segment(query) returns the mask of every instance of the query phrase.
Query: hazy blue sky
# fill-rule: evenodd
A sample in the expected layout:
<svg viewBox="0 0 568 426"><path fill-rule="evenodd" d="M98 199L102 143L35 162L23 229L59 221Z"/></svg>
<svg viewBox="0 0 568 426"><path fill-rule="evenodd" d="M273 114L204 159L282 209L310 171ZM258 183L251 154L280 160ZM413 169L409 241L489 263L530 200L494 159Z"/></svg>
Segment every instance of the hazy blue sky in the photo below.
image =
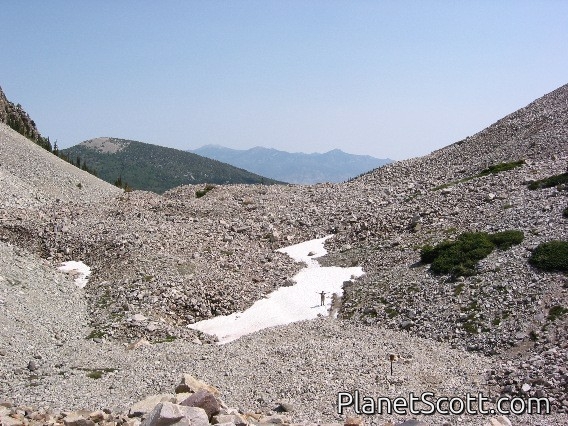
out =
<svg viewBox="0 0 568 426"><path fill-rule="evenodd" d="M3 0L0 9L0 84L9 99L24 106L43 133L64 148L97 136L121 137L183 149L212 144L244 149L258 145L291 151L322 152L337 148L348 152L400 159L425 154L478 132L501 117L568 82L568 1L308 1L237 1L85 1Z"/></svg>

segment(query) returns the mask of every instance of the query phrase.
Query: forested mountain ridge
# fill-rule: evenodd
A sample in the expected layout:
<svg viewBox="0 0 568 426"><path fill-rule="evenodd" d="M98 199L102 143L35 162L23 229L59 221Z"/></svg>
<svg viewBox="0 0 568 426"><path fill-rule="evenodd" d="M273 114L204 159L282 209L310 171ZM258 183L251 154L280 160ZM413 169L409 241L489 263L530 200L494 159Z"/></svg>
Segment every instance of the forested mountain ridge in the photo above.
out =
<svg viewBox="0 0 568 426"><path fill-rule="evenodd" d="M78 156L83 159L97 171L97 175L107 182L114 184L118 179L133 189L145 190L161 193L180 185L205 183L214 184L274 184L279 182L218 161L203 157L189 152L131 140L104 137L89 140L61 151L72 159Z"/></svg>

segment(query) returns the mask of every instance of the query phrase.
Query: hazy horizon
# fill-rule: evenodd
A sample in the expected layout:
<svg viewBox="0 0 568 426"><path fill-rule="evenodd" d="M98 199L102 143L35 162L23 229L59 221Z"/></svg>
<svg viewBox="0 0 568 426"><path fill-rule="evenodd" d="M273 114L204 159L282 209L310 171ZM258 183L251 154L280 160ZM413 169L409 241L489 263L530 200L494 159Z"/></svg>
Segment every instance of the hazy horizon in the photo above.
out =
<svg viewBox="0 0 568 426"><path fill-rule="evenodd" d="M347 153L399 160L426 154L474 134L503 117L568 82L568 3L560 1L533 2L517 1L456 3L440 1L277 2L265 1L173 1L71 2L59 0L44 2L24 0L3 2L0 22L2 26L0 84L9 100L22 105L36 123L41 133L65 148L96 137L109 136L188 150L212 144L235 149L248 149L258 146L291 152L322 153L338 148Z"/></svg>
<svg viewBox="0 0 568 426"><path fill-rule="evenodd" d="M202 148L212 147L230 149L241 151L246 151L251 150L256 148L260 148L276 150L284 152L287 152L291 154L325 154L334 151L338 150L342 152L347 154L358 155L369 155L367 154L353 154L342 149L338 148L332 148L325 151L287 151L271 147L261 146L258 145L247 148L242 148L228 147L218 144L205 144L207 145L202 145L196 148L188 148L189 151L196 151ZM385 157L381 159L386 159Z"/></svg>

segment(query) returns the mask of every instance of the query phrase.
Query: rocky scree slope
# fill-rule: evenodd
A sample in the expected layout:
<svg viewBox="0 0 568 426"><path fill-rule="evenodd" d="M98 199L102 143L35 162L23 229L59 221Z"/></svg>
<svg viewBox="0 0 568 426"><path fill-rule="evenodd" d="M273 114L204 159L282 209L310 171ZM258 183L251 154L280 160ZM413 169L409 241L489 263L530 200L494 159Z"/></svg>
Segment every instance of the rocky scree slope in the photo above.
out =
<svg viewBox="0 0 568 426"><path fill-rule="evenodd" d="M520 254L552 235L539 235L533 224L550 219L549 233L561 238L565 223L559 211L564 208L561 193L556 190L528 191L522 182L561 172L564 167L562 117L566 116L565 98L566 88L562 88L499 122L465 142L437 151L429 156L384 167L352 183L341 185L266 187L233 186L216 188L200 199L194 195L201 187L187 186L171 191L161 198L145 193L127 194L95 209L62 204L55 209L56 218L34 224L47 254L58 259L84 257L95 269L91 287L98 317L104 312L114 317L113 326L137 313L163 312L176 326L245 308L260 296L285 283L298 267L272 251L276 248L328 233L338 234L330 243L334 249L341 249L349 262L360 262L368 272L367 277L347 293L344 315L373 316L378 309L386 321L384 304L396 305L403 301L411 317L401 313L387 320L394 326L411 327L416 304L430 305L421 297L412 297L407 289L421 290L415 284L424 280L426 294L437 294L452 307L449 311L424 312L424 318L439 318L445 325L438 328L438 321L418 327L416 332L428 337L456 340L456 344L476 350L499 350L517 341L511 335L531 332L505 305L507 298L517 300L512 293L488 306L480 326L487 328L487 321L499 321L500 327L488 333L464 333L446 318L459 318L471 303L468 284L461 285L467 290L457 295L452 283L442 284L424 268L407 268L418 261L418 248L428 242L433 243L467 230L489 230L522 229L526 235L523 244L505 253L494 252L486 263L502 255L514 262L509 268L520 272L516 291L524 294L529 286L535 287L535 300L521 302L536 310L536 302L549 291L544 285L526 281L533 271ZM475 175L492 162L512 161L526 158L527 164L516 170L456 183L439 191L433 188ZM484 275L497 287L514 279L505 268ZM510 127L522 129L521 138L509 137ZM526 132L533 120L540 123L539 132ZM540 205L551 202L550 211L541 211ZM275 257L287 267L271 264ZM360 288L362 306L354 295ZM529 151L530 146L541 143L538 150ZM404 286L395 277L406 277ZM59 227L67 232L53 233ZM348 247L360 242L351 252Z"/></svg>
<svg viewBox="0 0 568 426"><path fill-rule="evenodd" d="M244 308L290 279L300 266L273 249L331 233L336 235L328 241L329 262L361 265L368 275L347 285L341 315L379 328L404 329L413 335L445 341L457 349L463 348L491 355L492 370L486 378L497 393L549 395L557 412L566 412L566 317L547 322L547 313L552 305L566 306L565 276L558 273L543 272L528 266L527 258L538 243L552 239L567 239L563 210L566 205L566 191L556 188L528 191L525 182L563 172L566 166L567 90L566 85L468 139L424 157L388 165L347 184L303 186L217 186L198 198L202 185L183 186L159 195L139 191L104 198L104 202L85 203L82 198L41 203L16 221L1 222L0 238L40 255L55 265L62 260L83 260L93 268L93 276L85 291L90 320L89 335L103 346L115 339L130 341L141 336L155 342L177 336L195 338L187 323ZM420 246L473 230L501 231L509 229L523 230L525 240L507 251L495 251L480 264L478 274L458 282L429 273L427 266L418 264ZM475 177L489 165L523 159L526 164L499 174ZM16 206L2 209L4 217L15 218L19 212ZM473 334L463 327L464 318L476 326ZM534 374L540 370L544 377L539 382Z"/></svg>
<svg viewBox="0 0 568 426"><path fill-rule="evenodd" d="M97 203L122 191L64 161L33 143L4 124L0 124L0 180L2 191L2 202L0 206L0 217L5 215L7 219L20 216L25 216L30 209L49 212L51 203L56 202L62 202L80 199L84 204ZM1 211L9 208L14 210L6 211Z"/></svg>
<svg viewBox="0 0 568 426"><path fill-rule="evenodd" d="M568 163L568 86L563 86L466 140L437 151L428 156L401 162L381 168L346 186L345 192L358 192L370 187L376 188L375 194L365 201L375 208L358 208L356 222L329 242L335 252L332 260L361 264L367 275L345 289L342 316L399 329L406 329L417 335L450 342L454 346L490 354L500 354L507 361L489 379L499 390L512 394L546 394L555 399L554 405L561 411L568 410L566 361L567 353L567 316L551 321L549 313L554 306L568 307L568 287L565 273L542 271L529 265L528 260L532 251L541 243L553 240L568 241L568 224L563 212L568 204L566 186L530 191L527 182L565 173ZM505 251L495 250L479 264L478 275L453 280L450 276L435 276L420 261L419 248L426 244L434 244L467 231L497 232L512 229L524 231L524 242ZM489 165L524 160L525 164L515 169L485 176L477 176ZM530 391L522 391L523 384L529 384Z"/></svg>
<svg viewBox="0 0 568 426"><path fill-rule="evenodd" d="M202 345L183 339L167 343L152 343L142 340L129 347L107 339L98 342L84 338L89 329L85 292L76 287L69 276L53 269L49 263L22 249L0 242L1 277L0 290L0 418L5 422L27 419L32 424L42 424L42 418L60 419L69 425L77 416L89 417L95 410L100 412L90 420L99 424L140 424L139 415L147 416L159 399L181 401L184 395L169 395L178 383L180 375L187 372L218 388L225 402L239 418L231 419L236 424L257 424L262 416L272 418L268 423L300 424L343 423L353 412L336 415L337 391L358 389L365 395L394 397L412 392L430 391L440 395L463 395L467 392L488 392L482 373L491 366L488 358L451 348L446 344L416 337L409 334L350 321L322 318L263 331L223 346ZM477 416L423 416L424 424L449 424L479 425L486 420ZM513 424L561 425L566 417L554 416L511 416ZM405 416L365 417L365 424L387 425L386 421L401 422ZM137 402L155 394L163 394L152 405L147 402L143 411ZM390 354L398 355L392 376L388 359ZM286 417L277 417L281 407L286 407Z"/></svg>

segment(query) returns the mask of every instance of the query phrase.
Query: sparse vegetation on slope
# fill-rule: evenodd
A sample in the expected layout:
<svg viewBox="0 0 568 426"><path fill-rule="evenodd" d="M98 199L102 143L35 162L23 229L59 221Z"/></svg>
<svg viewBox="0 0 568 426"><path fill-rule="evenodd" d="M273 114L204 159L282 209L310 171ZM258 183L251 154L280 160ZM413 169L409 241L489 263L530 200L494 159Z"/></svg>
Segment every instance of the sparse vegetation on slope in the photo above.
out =
<svg viewBox="0 0 568 426"><path fill-rule="evenodd" d="M127 182L123 182L122 177L123 176L119 176L114 182L113 184L117 187L125 190L125 192L131 192L132 190L132 189Z"/></svg>
<svg viewBox="0 0 568 426"><path fill-rule="evenodd" d="M548 314L548 320L553 321L555 321L563 316L568 313L568 309L560 305L556 305L552 307L551 307Z"/></svg>
<svg viewBox="0 0 568 426"><path fill-rule="evenodd" d="M469 232L461 234L455 241L446 240L433 247L428 245L421 249L421 262L431 264L430 269L433 272L439 274L450 274L454 276L465 276L474 275L477 262L488 256L493 250L496 247L502 250L508 249L513 245L518 244L523 241L524 236L521 231L511 230L493 234L489 234L484 232Z"/></svg>
<svg viewBox="0 0 568 426"><path fill-rule="evenodd" d="M509 162L504 162L494 165L490 166L479 173L475 177L487 176L485 175L495 174L506 171L512 170L525 164L525 160L521 160L517 161Z"/></svg>
<svg viewBox="0 0 568 426"><path fill-rule="evenodd" d="M206 184L203 189L197 190L196 193L196 198L200 198L207 194L210 191L215 188L215 185L207 184Z"/></svg>
<svg viewBox="0 0 568 426"><path fill-rule="evenodd" d="M505 162L499 163L488 167L475 175L466 177L459 180L447 183L434 187L433 190L438 190L446 188L456 184L461 183L467 182L473 179L493 174L497 174L506 171L512 170L525 164L525 160L517 160L519 161Z"/></svg>
<svg viewBox="0 0 568 426"><path fill-rule="evenodd" d="M564 172L566 173L551 176L547 178L539 180L532 182L527 187L532 190L537 190L537 189L554 187L560 185L568 185L568 172Z"/></svg>

